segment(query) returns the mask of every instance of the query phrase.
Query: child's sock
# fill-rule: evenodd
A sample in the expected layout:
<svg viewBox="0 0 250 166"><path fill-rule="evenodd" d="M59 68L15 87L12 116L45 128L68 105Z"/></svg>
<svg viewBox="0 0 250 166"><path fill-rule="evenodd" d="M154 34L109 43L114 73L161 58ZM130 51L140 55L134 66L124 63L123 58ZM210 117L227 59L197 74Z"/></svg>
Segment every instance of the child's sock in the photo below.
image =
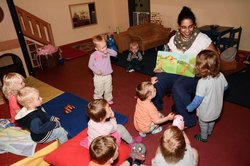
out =
<svg viewBox="0 0 250 166"><path fill-rule="evenodd" d="M160 125L159 127L154 129L151 133L152 134L156 134L162 131L162 127Z"/></svg>
<svg viewBox="0 0 250 166"><path fill-rule="evenodd" d="M198 134L194 136L195 139L201 142L207 142L208 140L207 139L203 139L200 134Z"/></svg>
<svg viewBox="0 0 250 166"><path fill-rule="evenodd" d="M144 138L145 136L146 138L146 135L148 134L139 132L139 135Z"/></svg>

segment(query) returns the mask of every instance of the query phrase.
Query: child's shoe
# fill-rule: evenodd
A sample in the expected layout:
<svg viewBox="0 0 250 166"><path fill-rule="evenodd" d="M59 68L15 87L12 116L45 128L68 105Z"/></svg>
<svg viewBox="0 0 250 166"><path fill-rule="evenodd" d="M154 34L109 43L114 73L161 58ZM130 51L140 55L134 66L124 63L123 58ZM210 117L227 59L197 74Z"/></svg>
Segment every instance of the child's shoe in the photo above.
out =
<svg viewBox="0 0 250 166"><path fill-rule="evenodd" d="M194 136L195 139L201 142L205 142L204 143L208 141L208 139L203 139L200 134L198 134Z"/></svg>
<svg viewBox="0 0 250 166"><path fill-rule="evenodd" d="M148 134L139 132L139 135L144 138L145 136L146 138L146 135Z"/></svg>
<svg viewBox="0 0 250 166"><path fill-rule="evenodd" d="M151 133L152 134L156 134L162 131L162 127L160 125L159 127L154 129Z"/></svg>
<svg viewBox="0 0 250 166"><path fill-rule="evenodd" d="M136 71L133 69L131 69L127 71L130 73Z"/></svg>

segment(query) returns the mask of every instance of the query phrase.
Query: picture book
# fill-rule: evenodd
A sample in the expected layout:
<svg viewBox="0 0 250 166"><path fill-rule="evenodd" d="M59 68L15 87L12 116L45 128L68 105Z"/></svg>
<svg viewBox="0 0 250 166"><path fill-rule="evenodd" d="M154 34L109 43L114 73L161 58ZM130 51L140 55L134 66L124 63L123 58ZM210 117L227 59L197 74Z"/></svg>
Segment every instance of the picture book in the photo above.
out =
<svg viewBox="0 0 250 166"><path fill-rule="evenodd" d="M194 68L196 60L196 57L191 55L184 54L173 52L162 51L158 51L156 62L156 65L154 71L170 73L174 74L183 75L189 77L193 77L195 76L194 72Z"/></svg>

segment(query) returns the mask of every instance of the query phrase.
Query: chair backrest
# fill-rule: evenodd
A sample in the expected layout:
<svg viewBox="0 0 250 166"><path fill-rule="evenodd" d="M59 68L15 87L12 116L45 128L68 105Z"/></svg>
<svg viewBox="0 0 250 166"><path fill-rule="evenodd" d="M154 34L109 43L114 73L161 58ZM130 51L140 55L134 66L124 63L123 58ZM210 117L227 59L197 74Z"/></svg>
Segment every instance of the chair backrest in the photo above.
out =
<svg viewBox="0 0 250 166"><path fill-rule="evenodd" d="M236 44L236 46L237 50L238 50L240 42L241 35L242 29L242 27L238 27L240 28L236 28L232 30L231 29L230 36L230 41L234 42L232 44L232 46Z"/></svg>

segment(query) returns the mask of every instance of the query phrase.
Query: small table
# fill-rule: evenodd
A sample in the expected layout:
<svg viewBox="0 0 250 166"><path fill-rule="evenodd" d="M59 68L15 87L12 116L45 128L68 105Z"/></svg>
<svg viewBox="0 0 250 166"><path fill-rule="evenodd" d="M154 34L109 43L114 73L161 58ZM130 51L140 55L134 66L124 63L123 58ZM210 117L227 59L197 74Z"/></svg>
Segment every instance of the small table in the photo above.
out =
<svg viewBox="0 0 250 166"><path fill-rule="evenodd" d="M234 27L218 26L218 27L210 25L204 25L206 26L199 27L200 31L208 35L215 44L217 48L220 48L220 43L221 37L225 35L231 31Z"/></svg>

